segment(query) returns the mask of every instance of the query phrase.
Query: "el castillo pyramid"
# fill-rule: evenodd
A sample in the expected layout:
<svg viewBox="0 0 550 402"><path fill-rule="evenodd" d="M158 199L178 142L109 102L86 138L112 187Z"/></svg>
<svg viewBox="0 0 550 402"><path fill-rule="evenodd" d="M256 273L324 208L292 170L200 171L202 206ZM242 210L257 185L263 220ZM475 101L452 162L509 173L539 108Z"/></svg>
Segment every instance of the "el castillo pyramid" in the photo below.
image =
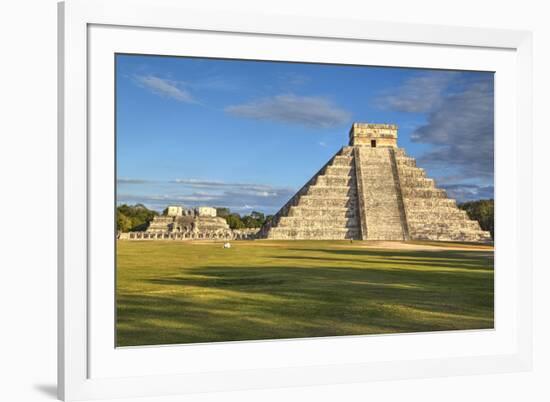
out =
<svg viewBox="0 0 550 402"><path fill-rule="evenodd" d="M490 233L481 229L477 221L470 220L465 212L457 207L455 200L448 198L445 190L436 187L433 179L427 178L424 169L417 167L415 159L406 155L405 150L397 146L397 125L354 123L349 133L349 146L345 146L334 155L279 211L270 223L263 226L258 236L269 239L315 239L319 240L346 239L371 240L417 240L487 242L491 241Z"/></svg>

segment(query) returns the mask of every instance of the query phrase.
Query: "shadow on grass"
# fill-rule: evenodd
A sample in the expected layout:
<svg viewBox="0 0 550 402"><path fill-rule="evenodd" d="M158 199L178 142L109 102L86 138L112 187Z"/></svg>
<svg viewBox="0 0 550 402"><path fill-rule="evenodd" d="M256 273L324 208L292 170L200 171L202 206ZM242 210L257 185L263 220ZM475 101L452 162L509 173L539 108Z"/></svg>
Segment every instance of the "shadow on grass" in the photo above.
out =
<svg viewBox="0 0 550 402"><path fill-rule="evenodd" d="M172 270L157 267L158 277L142 278L132 291L121 288L117 294L117 346L284 338L488 328L493 328L493 288L492 253L448 251L403 251L328 249L284 249L285 255L268 255L257 264L251 261L229 264L212 264Z"/></svg>
<svg viewBox="0 0 550 402"><path fill-rule="evenodd" d="M287 251L296 251L302 253L327 253L345 256L376 256L385 258L398 256L403 257L431 259L436 258L455 259L466 260L464 261L490 258L494 255L492 250L482 251L477 250L475 251L451 250L447 249L439 250L416 250L412 251L402 250L368 249L358 248L351 249L343 248L288 248Z"/></svg>

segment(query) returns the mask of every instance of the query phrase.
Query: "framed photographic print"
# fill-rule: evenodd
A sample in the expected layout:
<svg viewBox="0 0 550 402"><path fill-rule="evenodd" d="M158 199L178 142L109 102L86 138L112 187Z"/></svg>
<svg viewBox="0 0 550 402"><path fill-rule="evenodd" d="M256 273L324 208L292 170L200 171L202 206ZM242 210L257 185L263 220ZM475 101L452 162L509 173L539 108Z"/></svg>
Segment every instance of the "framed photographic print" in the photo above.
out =
<svg viewBox="0 0 550 402"><path fill-rule="evenodd" d="M60 110L59 393L64 400L141 396L525 370L531 366L531 209L531 36L528 32L275 16L213 14L184 8L178 1L72 1L60 4Z"/></svg>

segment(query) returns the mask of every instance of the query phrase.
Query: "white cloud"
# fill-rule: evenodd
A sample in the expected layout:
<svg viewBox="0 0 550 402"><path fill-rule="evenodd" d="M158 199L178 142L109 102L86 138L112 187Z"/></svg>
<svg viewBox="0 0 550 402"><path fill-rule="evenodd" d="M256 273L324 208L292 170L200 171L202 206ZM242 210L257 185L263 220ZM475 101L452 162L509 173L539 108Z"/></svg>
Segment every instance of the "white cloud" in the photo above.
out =
<svg viewBox="0 0 550 402"><path fill-rule="evenodd" d="M426 122L414 130L410 136L411 141L431 145L432 149L419 158L420 163L439 170L453 170L458 172L456 181L476 177L489 183L493 177L494 119L493 114L494 110L493 103L494 99L493 80L492 75L470 75L466 73L447 71L439 71L419 74L404 82L402 86L382 94L375 102L379 106L393 111L426 114Z"/></svg>
<svg viewBox="0 0 550 402"><path fill-rule="evenodd" d="M483 199L494 199L494 187L490 185L486 186L482 186L471 184L453 184L451 185L440 185L440 187L446 190L448 195L459 202L463 202L476 200Z"/></svg>
<svg viewBox="0 0 550 402"><path fill-rule="evenodd" d="M278 80L282 86L288 88L300 86L304 85L311 81L310 77L306 75L294 72L287 72L279 75Z"/></svg>
<svg viewBox="0 0 550 402"><path fill-rule="evenodd" d="M142 184L149 183L153 182L151 180L143 179L123 178L118 178L117 181L118 184Z"/></svg>
<svg viewBox="0 0 550 402"><path fill-rule="evenodd" d="M130 183L135 184L131 193L121 192L117 194L117 203L140 203L159 211L168 205L173 204L184 205L190 207L204 205L218 207L227 207L234 211L250 209L254 209L267 213L274 213L295 193L295 189L280 187L276 187L266 184L235 183L210 180L186 179L178 179L170 181L155 181L156 184L163 183L163 194L154 193L159 189L148 186L153 182L138 179L120 179L119 183ZM139 184L143 185L140 189Z"/></svg>
<svg viewBox="0 0 550 402"><path fill-rule="evenodd" d="M444 101L444 92L452 81L458 76L458 72L446 71L440 71L431 73L422 73L411 78L405 81L401 87L387 91L377 98L375 102L378 106L384 108L402 112L419 113L429 112L439 105Z"/></svg>
<svg viewBox="0 0 550 402"><path fill-rule="evenodd" d="M192 188L213 189L211 190L220 189L231 189L243 192L249 192L255 194L271 194L277 189L269 185L249 183L237 183L217 181L193 179L175 179L170 182Z"/></svg>
<svg viewBox="0 0 550 402"><path fill-rule="evenodd" d="M492 180L494 172L494 95L492 79L470 83L462 92L447 96L439 106L429 113L427 123L415 130L411 138L415 142L430 144L434 145L434 149L422 156L420 160L428 165L440 168L450 166L457 167L463 178L475 177Z"/></svg>
<svg viewBox="0 0 550 402"><path fill-rule="evenodd" d="M349 112L340 108L329 99L324 97L317 97L299 96L291 94L287 94L259 99L248 103L226 107L225 111L230 114L240 117L302 125L315 128L328 128L345 123L349 123L351 116Z"/></svg>
<svg viewBox="0 0 550 402"><path fill-rule="evenodd" d="M148 89L155 94L161 96L177 100L178 101L186 103L198 103L187 89L184 88L181 82L161 78L151 75L142 76L138 75L134 76L134 78L137 83L141 86Z"/></svg>

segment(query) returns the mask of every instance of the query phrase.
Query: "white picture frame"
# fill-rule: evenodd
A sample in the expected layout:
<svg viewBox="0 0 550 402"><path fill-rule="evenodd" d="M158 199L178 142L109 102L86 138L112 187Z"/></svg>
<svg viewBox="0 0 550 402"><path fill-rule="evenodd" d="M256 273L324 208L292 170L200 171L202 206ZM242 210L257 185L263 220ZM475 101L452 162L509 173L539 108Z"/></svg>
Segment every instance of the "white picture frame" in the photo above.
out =
<svg viewBox="0 0 550 402"><path fill-rule="evenodd" d="M293 16L214 13L187 8L178 0L72 0L59 4L59 305L58 382L59 398L66 400L155 396L184 393L356 382L362 381L530 370L532 358L531 317L532 172L531 167L531 78L532 39L530 32L487 29L373 22L358 20L328 20ZM96 296L112 292L112 253L96 234L113 224L111 216L101 220L103 205L112 206L113 184L101 179L113 176L112 135L98 134L112 131L113 100L112 54L122 51L178 55L215 55L225 57L334 62L418 67L496 70L495 101L496 204L495 311L495 331L459 331L440 334L426 333L402 335L336 337L332 338L157 347L115 350L112 337L114 298ZM103 269L95 268L98 261L104 261ZM366 52L353 53L358 48Z"/></svg>

